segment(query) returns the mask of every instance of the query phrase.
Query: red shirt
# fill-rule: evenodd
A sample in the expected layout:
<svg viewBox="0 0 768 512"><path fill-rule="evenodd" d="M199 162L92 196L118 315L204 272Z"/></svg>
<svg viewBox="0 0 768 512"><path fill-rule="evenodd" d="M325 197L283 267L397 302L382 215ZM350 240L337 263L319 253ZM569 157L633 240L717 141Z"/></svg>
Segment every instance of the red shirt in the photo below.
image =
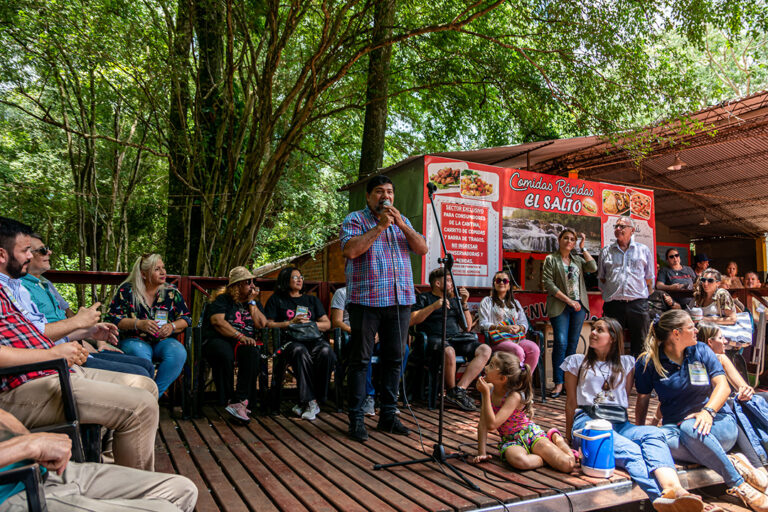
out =
<svg viewBox="0 0 768 512"><path fill-rule="evenodd" d="M55 345L50 340L31 323L23 315L10 298L4 287L0 284L0 352L3 346L26 349L50 349ZM36 371L17 375L0 377L0 392L8 391L17 387L28 381L56 373L52 370L45 371Z"/></svg>

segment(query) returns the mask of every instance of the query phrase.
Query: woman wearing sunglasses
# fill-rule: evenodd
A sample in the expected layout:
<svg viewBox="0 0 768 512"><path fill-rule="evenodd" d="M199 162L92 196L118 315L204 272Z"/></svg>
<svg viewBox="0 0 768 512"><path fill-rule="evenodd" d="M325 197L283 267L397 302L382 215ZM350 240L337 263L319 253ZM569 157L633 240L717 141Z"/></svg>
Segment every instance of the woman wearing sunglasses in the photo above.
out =
<svg viewBox="0 0 768 512"><path fill-rule="evenodd" d="M576 232L566 227L559 235L559 250L548 255L545 259L542 270L542 282L547 294L547 311L553 330L554 340L552 357L554 387L549 395L555 399L563 393L564 374L561 366L565 358L575 353L581 333L583 323L588 313L589 305L584 276L585 271L591 273L597 271L597 264L585 248L585 234L581 234L579 244L581 256L572 252L577 242Z"/></svg>
<svg viewBox="0 0 768 512"><path fill-rule="evenodd" d="M731 325L735 323L737 319L737 311L732 297L728 291L720 287L722 277L719 271L713 268L706 268L702 273L695 286L694 295L694 299L696 306L702 309L702 316L713 322L723 325Z"/></svg>
<svg viewBox="0 0 768 512"><path fill-rule="evenodd" d="M537 344L524 338L529 326L525 313L520 303L515 298L511 286L509 273L500 270L494 276L490 296L483 298L478 309L480 329L489 332L489 339L485 340L490 344L493 351L503 351L515 354L519 360L529 365L531 373L535 369L538 363L540 350Z"/></svg>
<svg viewBox="0 0 768 512"><path fill-rule="evenodd" d="M127 279L120 286L109 307L107 320L117 325L120 330L121 339L118 346L125 353L153 361L160 361L155 378L159 394L161 396L180 374L186 360L186 348L173 336L191 325L191 314L180 292L173 285L166 282L166 271L160 254L145 254L137 259Z"/></svg>

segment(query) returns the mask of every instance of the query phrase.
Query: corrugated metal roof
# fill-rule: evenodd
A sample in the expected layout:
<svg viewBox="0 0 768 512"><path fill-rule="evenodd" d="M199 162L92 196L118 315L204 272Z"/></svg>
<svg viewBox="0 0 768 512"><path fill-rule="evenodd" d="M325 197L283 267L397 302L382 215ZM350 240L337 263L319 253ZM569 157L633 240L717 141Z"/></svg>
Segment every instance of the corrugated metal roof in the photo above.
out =
<svg viewBox="0 0 768 512"><path fill-rule="evenodd" d="M695 132L684 136L674 135L680 122L663 120L642 130L640 136L647 139L656 138L649 154L637 166L631 150L633 138L629 135L615 143L598 136L578 137L467 151L436 153L435 155L502 167L524 168L530 163L530 170L552 174L565 174L568 169L579 169L580 177L591 180L641 185L656 190L656 218L662 223L691 237L703 237L741 234L756 236L768 231L768 114L768 90L744 98L729 100L686 116L700 123ZM380 170L377 174L390 172L417 159L419 154ZM687 165L678 171L666 170L677 154ZM700 226L706 215L709 224ZM674 144L668 142L673 134Z"/></svg>

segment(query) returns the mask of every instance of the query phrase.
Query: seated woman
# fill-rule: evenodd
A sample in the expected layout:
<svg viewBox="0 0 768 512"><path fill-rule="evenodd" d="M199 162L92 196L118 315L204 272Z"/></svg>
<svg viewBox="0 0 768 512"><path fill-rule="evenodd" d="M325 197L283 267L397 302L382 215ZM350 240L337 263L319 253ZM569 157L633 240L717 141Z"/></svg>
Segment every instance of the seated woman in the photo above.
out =
<svg viewBox="0 0 768 512"><path fill-rule="evenodd" d="M740 277L737 276L738 270L738 264L734 261L730 261L726 267L726 271L724 276L722 276L722 281L720 286L725 289L743 288L744 286Z"/></svg>
<svg viewBox="0 0 768 512"><path fill-rule="evenodd" d="M117 325L120 330L121 340L118 346L123 352L152 361L160 361L155 378L159 395L165 393L167 389L179 376L186 360L186 349L173 335L181 332L191 324L190 312L180 292L173 285L166 283L166 272L160 254L145 254L137 259L128 277L120 286L109 307L107 320Z"/></svg>
<svg viewBox="0 0 768 512"><path fill-rule="evenodd" d="M589 419L603 418L612 422L614 432L613 443L616 466L624 469L648 496L657 511L702 511L703 505L701 498L686 491L681 484L663 432L656 427L632 425L627 416L628 400L634 381L634 358L629 355L621 355L623 346L623 328L616 319L604 317L595 322L589 337L589 347L586 355L576 354L566 357L562 365L567 393L566 412L566 432L570 440L573 430L583 429ZM613 413L609 418L597 409L598 404L604 410L608 407Z"/></svg>
<svg viewBox="0 0 768 512"><path fill-rule="evenodd" d="M275 359L273 370L273 386L277 389L281 388L286 364L290 364L295 372L299 394L299 403L292 409L294 413L306 420L314 420L320 409L318 402L322 403L327 399L330 377L336 362L336 357L328 342L324 338L307 339L292 327L302 324L314 323L320 332L329 330L331 323L318 297L302 294L304 279L299 269L294 267L286 267L278 275L275 292L266 303L265 312L268 328L281 328L281 337L288 342L283 344L280 356Z"/></svg>
<svg viewBox="0 0 768 512"><path fill-rule="evenodd" d="M695 286L694 293L694 299L696 306L702 309L702 318L723 325L731 325L735 323L737 318L736 314L737 312L733 299L728 291L719 287L722 279L720 272L713 268L709 268L703 271Z"/></svg>
<svg viewBox="0 0 768 512"><path fill-rule="evenodd" d="M500 270L493 277L491 295L483 298L479 306L479 326L482 331L489 331L491 339L485 341L490 344L493 351L503 351L513 353L522 361L530 367L530 372L534 371L538 363L540 350L536 343L524 338L530 326L520 302L515 299L511 286L509 273Z"/></svg>
<svg viewBox="0 0 768 512"><path fill-rule="evenodd" d="M203 356L209 363L217 376L216 382L222 384L223 389L219 390L219 396L224 398L227 403L226 411L235 418L245 422L249 421L249 399L252 406L259 374L261 352L257 345L256 330L266 326L266 321L261 304L258 300L259 291L253 282L254 276L244 267L240 266L232 269L229 273L229 279L224 292L212 297L213 301L206 307L202 326L204 342L202 349ZM237 386L235 390L234 379L235 359L238 367Z"/></svg>
<svg viewBox="0 0 768 512"><path fill-rule="evenodd" d="M723 407L731 391L722 366L710 348L697 342L697 329L687 312L680 310L669 310L652 324L644 349L635 366L635 383L638 394L636 405L636 424L645 425L651 391L656 391L662 414L662 430L674 459L679 462L694 462L714 470L722 477L729 488L726 492L740 497L746 505L759 512L768 512L768 497L748 483L726 454L736 443L738 428L733 414Z"/></svg>
<svg viewBox="0 0 768 512"><path fill-rule="evenodd" d="M552 325L554 338L552 355L554 387L550 393L553 398L559 397L563 388L563 372L560 366L565 358L575 353L580 339L582 326L589 313L589 303L584 274L597 271L597 264L585 248L585 234L581 233L579 246L583 254L579 255L573 252L577 239L575 231L567 228L560 233L558 240L560 249L546 257L542 269L542 282L547 294L547 312Z"/></svg>

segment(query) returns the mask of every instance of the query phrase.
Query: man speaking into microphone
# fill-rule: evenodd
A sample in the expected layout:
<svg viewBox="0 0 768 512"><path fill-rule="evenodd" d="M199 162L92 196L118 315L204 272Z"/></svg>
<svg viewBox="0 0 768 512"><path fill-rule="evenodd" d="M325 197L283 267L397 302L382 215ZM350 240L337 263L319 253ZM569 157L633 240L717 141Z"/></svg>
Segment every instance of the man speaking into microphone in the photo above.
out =
<svg viewBox="0 0 768 512"><path fill-rule="evenodd" d="M400 379L401 366L410 318L410 307L415 301L415 297L409 251L422 255L427 253L427 245L423 236L414 230L410 222L393 206L394 187L389 177L378 175L369 180L366 187L366 208L348 214L342 225L340 238L343 254L347 259L346 265L347 305L351 330L348 367L349 403L349 434L352 439L363 442L368 439L362 407L366 394L366 374L377 332L380 341L379 365L381 376L379 430L402 435L409 435L409 430L400 423L395 414L398 384Z"/></svg>

